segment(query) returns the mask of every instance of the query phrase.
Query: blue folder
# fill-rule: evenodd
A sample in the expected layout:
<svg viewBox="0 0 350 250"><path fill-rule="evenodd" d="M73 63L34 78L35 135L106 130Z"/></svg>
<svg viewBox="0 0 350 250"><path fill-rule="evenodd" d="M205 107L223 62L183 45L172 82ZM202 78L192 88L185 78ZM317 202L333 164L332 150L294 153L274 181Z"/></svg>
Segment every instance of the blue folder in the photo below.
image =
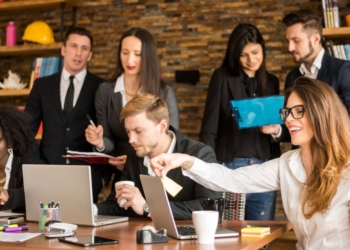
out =
<svg viewBox="0 0 350 250"><path fill-rule="evenodd" d="M283 107L284 103L284 96L270 96L266 97L262 97L246 99L238 100L231 100L230 103L233 113L239 129L242 129L275 124L283 124L280 118L279 111Z"/></svg>

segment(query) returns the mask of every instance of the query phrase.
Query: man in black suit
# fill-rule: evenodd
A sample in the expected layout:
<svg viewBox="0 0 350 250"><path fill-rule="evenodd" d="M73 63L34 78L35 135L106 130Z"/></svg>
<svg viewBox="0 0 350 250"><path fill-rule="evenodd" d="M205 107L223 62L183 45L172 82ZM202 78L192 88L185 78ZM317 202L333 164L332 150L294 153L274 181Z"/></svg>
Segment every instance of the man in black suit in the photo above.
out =
<svg viewBox="0 0 350 250"><path fill-rule="evenodd" d="M119 118L124 121L126 130L129 138L129 142L134 149L136 154L128 155L127 161L121 177L121 181L126 180L134 182L135 186L125 184L117 186L116 190L113 190L106 201L96 205L97 210L95 214L112 215L124 215L132 217L150 216L144 193L139 175L142 174L156 176L150 166L150 158L154 157L162 153L180 152L195 156L207 162L216 162L215 154L212 148L200 142L192 140L186 137L169 125L169 115L166 103L161 98L151 94L142 94L137 96L127 103L122 110ZM174 197L168 196L172 210L175 219L192 219L192 211L200 210L204 209L207 198L217 198L221 197L221 193L212 191L200 185L183 175L180 168L170 172L166 175L184 188ZM122 208L118 204L123 198L127 200Z"/></svg>
<svg viewBox="0 0 350 250"><path fill-rule="evenodd" d="M26 106L25 111L31 115L31 120L30 125L34 135L36 134L41 122L43 123L43 132L39 150L36 146L31 150L28 156L30 158L40 160L44 163L55 164L73 164L84 165L84 162L62 158L62 155L66 154L67 150L82 151L92 151L92 146L85 140L85 128L90 124L86 116L88 114L96 121L94 104L95 94L98 87L103 80L87 71L86 67L91 58L92 54L93 39L90 32L84 28L74 27L65 34L64 43L61 49L61 53L63 57L63 68L61 72L45 77L36 80L29 96ZM101 169L96 166L92 166L91 171L93 186L94 200L97 200L98 194L102 187L101 173Z"/></svg>
<svg viewBox="0 0 350 250"><path fill-rule="evenodd" d="M286 37L288 41L288 50L292 55L296 63L301 65L288 73L285 84L285 90L293 86L295 80L299 77L303 75L311 78L320 80L330 85L339 96L350 114L350 62L331 56L322 46L322 18L316 11L309 9L305 9L286 15L282 22L287 26L286 33ZM284 126L281 131L280 126L276 125L274 129L278 129L279 133L275 138L279 138L283 141L289 141L289 132ZM271 133L273 134L277 134L276 132Z"/></svg>

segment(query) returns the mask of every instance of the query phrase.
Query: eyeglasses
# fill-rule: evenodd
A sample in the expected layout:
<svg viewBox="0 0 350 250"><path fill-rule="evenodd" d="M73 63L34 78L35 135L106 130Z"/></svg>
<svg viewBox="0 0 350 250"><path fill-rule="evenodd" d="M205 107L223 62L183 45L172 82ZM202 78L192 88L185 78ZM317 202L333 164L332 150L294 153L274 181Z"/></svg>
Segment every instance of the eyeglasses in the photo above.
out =
<svg viewBox="0 0 350 250"><path fill-rule="evenodd" d="M284 123L289 114L291 114L294 119L299 119L303 118L305 110L306 109L307 109L305 105L297 105L290 108L283 108L279 110L280 116L280 118Z"/></svg>

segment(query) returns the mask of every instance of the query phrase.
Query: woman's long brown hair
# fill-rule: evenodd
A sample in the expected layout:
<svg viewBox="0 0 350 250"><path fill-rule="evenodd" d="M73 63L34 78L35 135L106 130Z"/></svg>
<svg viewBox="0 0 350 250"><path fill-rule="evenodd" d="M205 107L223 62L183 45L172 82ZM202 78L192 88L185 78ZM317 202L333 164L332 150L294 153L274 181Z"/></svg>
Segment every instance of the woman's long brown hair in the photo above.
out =
<svg viewBox="0 0 350 250"><path fill-rule="evenodd" d="M348 112L339 97L331 87L323 82L305 77L299 77L295 82L293 87L286 91L285 96L286 103L291 93L294 92L304 101L307 108L305 112L314 133L314 136L310 143L310 147L312 155L312 171L307 181L302 200L303 214L308 219L312 217L316 212L326 213L337 190L339 184L341 180L343 171L348 168L350 156L350 125Z"/></svg>

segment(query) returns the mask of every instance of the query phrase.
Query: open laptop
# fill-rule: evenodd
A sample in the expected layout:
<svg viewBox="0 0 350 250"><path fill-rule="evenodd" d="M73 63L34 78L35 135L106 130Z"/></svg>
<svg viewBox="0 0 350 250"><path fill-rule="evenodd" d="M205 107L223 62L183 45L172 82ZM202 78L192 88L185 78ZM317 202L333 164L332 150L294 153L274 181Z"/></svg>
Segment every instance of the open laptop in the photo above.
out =
<svg viewBox="0 0 350 250"><path fill-rule="evenodd" d="M169 202L167 194L163 186L162 182L160 178L146 175L140 175L140 177L143 188L150 211L152 220L155 228L158 229L165 228L169 236L179 239L190 239L197 238L193 225L185 226L176 226L173 216L171 208ZM217 238L222 237L229 237L238 236L240 233L219 227L218 226L215 237Z"/></svg>
<svg viewBox="0 0 350 250"><path fill-rule="evenodd" d="M60 202L61 212L61 221L63 222L91 226L98 226L120 222L127 221L129 217L119 216L93 216L92 184L90 170L90 166L84 165L51 165L23 164L23 173L25 197L26 209L26 219L29 221L38 221L39 214L38 210L40 200L44 205L53 200L55 203Z"/></svg>

